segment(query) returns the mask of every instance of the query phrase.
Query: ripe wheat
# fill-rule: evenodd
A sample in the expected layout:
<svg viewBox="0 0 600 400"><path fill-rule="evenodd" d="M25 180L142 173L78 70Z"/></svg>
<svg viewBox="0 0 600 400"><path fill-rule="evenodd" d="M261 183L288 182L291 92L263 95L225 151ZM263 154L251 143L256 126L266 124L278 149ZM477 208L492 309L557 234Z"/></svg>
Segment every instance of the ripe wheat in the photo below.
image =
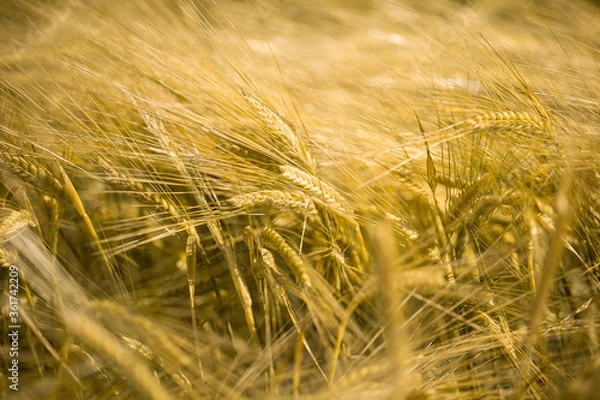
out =
<svg viewBox="0 0 600 400"><path fill-rule="evenodd" d="M591 1L572 0L566 8L558 2L445 2L434 7L417 0L380 1L262 2L168 0L84 2L50 0L38 3L8 0L0 8L0 92L0 273L19 277L19 285L1 288L20 301L19 394L27 398L311 398L488 399L592 398L597 393L600 254L600 132L597 55L600 15ZM13 398L6 381L0 385L0 397Z"/></svg>

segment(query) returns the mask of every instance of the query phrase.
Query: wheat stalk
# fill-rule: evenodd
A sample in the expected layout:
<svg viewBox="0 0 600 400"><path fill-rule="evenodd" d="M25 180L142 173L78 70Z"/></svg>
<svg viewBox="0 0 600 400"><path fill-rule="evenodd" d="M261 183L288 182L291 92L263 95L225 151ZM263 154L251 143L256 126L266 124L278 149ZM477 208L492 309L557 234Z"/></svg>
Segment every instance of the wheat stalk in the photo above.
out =
<svg viewBox="0 0 600 400"><path fill-rule="evenodd" d="M13 1L1 24L0 77L0 171L6 178L0 186L0 264L18 272L25 332L19 350L23 392L31 397L83 397L288 398L458 398L551 397L579 375L573 394L592 396L599 363L597 357L600 176L596 21L590 1L574 0L567 13L549 2L532 7L514 0L520 19L505 19L506 4L481 6L475 14L462 2L444 2L448 12L412 16L427 38L455 25L453 15L468 15L476 29L459 29L465 45L450 40L426 46L402 45L388 30L399 28L395 2L373 2L341 11L338 1L294 8L310 21L328 20L327 29L343 28L348 35L331 35L318 24L305 24L267 5L267 26L239 1L203 2L162 0L111 2L61 2L60 7ZM509 38L511 52L501 52L506 36L479 30L484 26L513 26L538 15L550 16ZM286 92L301 125L296 129L274 106L272 99ZM566 203L552 207L563 176L573 176ZM420 130L431 126L426 139L414 134L413 107L418 110ZM348 45L374 51L366 65ZM477 54L480 37L499 38ZM454 75L453 87L436 85L436 81ZM114 270L113 282L106 278L102 262ZM340 56L330 57L332 46L339 46ZM400 43L402 51L386 51Z"/></svg>

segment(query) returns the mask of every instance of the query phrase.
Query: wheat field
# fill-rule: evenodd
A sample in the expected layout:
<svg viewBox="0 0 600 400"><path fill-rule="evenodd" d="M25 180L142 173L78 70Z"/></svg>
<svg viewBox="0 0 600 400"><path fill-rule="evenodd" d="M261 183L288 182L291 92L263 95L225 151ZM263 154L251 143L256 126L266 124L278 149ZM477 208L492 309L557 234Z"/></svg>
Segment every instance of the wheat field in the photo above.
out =
<svg viewBox="0 0 600 400"><path fill-rule="evenodd" d="M154 0L145 1L3 0L0 4L0 254L2 276L2 360L0 397L10 399L514 399L594 399L600 387L600 4L592 1L452 1L380 0L266 1Z"/></svg>

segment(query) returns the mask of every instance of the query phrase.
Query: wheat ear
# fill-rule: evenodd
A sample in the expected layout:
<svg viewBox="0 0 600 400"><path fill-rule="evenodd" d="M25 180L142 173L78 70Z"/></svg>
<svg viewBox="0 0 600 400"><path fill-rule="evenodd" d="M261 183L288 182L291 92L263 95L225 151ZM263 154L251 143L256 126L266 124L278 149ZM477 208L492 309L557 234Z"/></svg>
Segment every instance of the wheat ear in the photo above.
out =
<svg viewBox="0 0 600 400"><path fill-rule="evenodd" d="M463 121L463 123L477 129L497 129L518 128L529 127L539 130L543 130L547 128L548 123L537 116L531 113L523 111L501 111L499 112L492 112L478 115L472 118Z"/></svg>
<svg viewBox="0 0 600 400"><path fill-rule="evenodd" d="M4 243L20 233L24 229L29 226L33 227L36 225L32 218L30 214L24 211L11 210L7 210L9 214L2 218L0 225L0 244Z"/></svg>
<svg viewBox="0 0 600 400"><path fill-rule="evenodd" d="M310 202L307 210L306 201L308 200L306 197L296 193L277 190L264 190L231 197L228 201L238 208L272 210L270 209L285 210L290 210L301 216L307 212L309 220L318 220L318 212L313 203Z"/></svg>
<svg viewBox="0 0 600 400"><path fill-rule="evenodd" d="M317 177L292 166L280 166L280 170L282 171L282 176L293 183L300 188L311 194L319 201L334 211L337 211L343 215L352 214L345 200L335 188Z"/></svg>
<svg viewBox="0 0 600 400"><path fill-rule="evenodd" d="M299 340L298 345L306 350L310 356L313 362L325 380L328 381L328 377L326 376L309 344L304 335L304 331L296 314L285 289L282 284L286 280L278 270L272 253L268 249L260 248L260 257L257 264L263 269L262 273L266 279L268 284L277 294L279 299L286 309L299 336ZM294 386L299 385L299 378L295 378ZM302 357L296 353L297 361Z"/></svg>
<svg viewBox="0 0 600 400"><path fill-rule="evenodd" d="M305 147L302 139L296 130L278 114L269 107L255 95L242 89L242 94L245 99L251 106L258 115L267 133L284 142L285 146L282 150L287 153L298 158L312 171L316 171L316 163L309 151Z"/></svg>
<svg viewBox="0 0 600 400"><path fill-rule="evenodd" d="M46 168L38 164L23 156L11 154L5 150L0 150L0 161L5 165L8 170L22 179L27 182L37 186L48 187L55 193L63 193L63 187L59 180Z"/></svg>
<svg viewBox="0 0 600 400"><path fill-rule="evenodd" d="M309 276L305 263L300 256L285 240L281 235L271 228L266 227L263 228L261 238L264 245L268 248L278 253L292 270L301 284L305 287L312 287L312 282Z"/></svg>

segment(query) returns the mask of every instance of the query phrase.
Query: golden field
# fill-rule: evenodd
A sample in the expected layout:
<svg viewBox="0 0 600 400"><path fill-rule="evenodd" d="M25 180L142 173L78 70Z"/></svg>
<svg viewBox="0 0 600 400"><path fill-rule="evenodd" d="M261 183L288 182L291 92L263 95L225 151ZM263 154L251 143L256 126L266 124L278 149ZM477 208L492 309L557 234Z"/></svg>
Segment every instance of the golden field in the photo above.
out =
<svg viewBox="0 0 600 400"><path fill-rule="evenodd" d="M8 0L0 3L0 243L3 335L0 396L4 398L307 399L593 399L598 390L600 305L600 6L593 1L548 2L333 0L313 2L267 0L33 1Z"/></svg>

